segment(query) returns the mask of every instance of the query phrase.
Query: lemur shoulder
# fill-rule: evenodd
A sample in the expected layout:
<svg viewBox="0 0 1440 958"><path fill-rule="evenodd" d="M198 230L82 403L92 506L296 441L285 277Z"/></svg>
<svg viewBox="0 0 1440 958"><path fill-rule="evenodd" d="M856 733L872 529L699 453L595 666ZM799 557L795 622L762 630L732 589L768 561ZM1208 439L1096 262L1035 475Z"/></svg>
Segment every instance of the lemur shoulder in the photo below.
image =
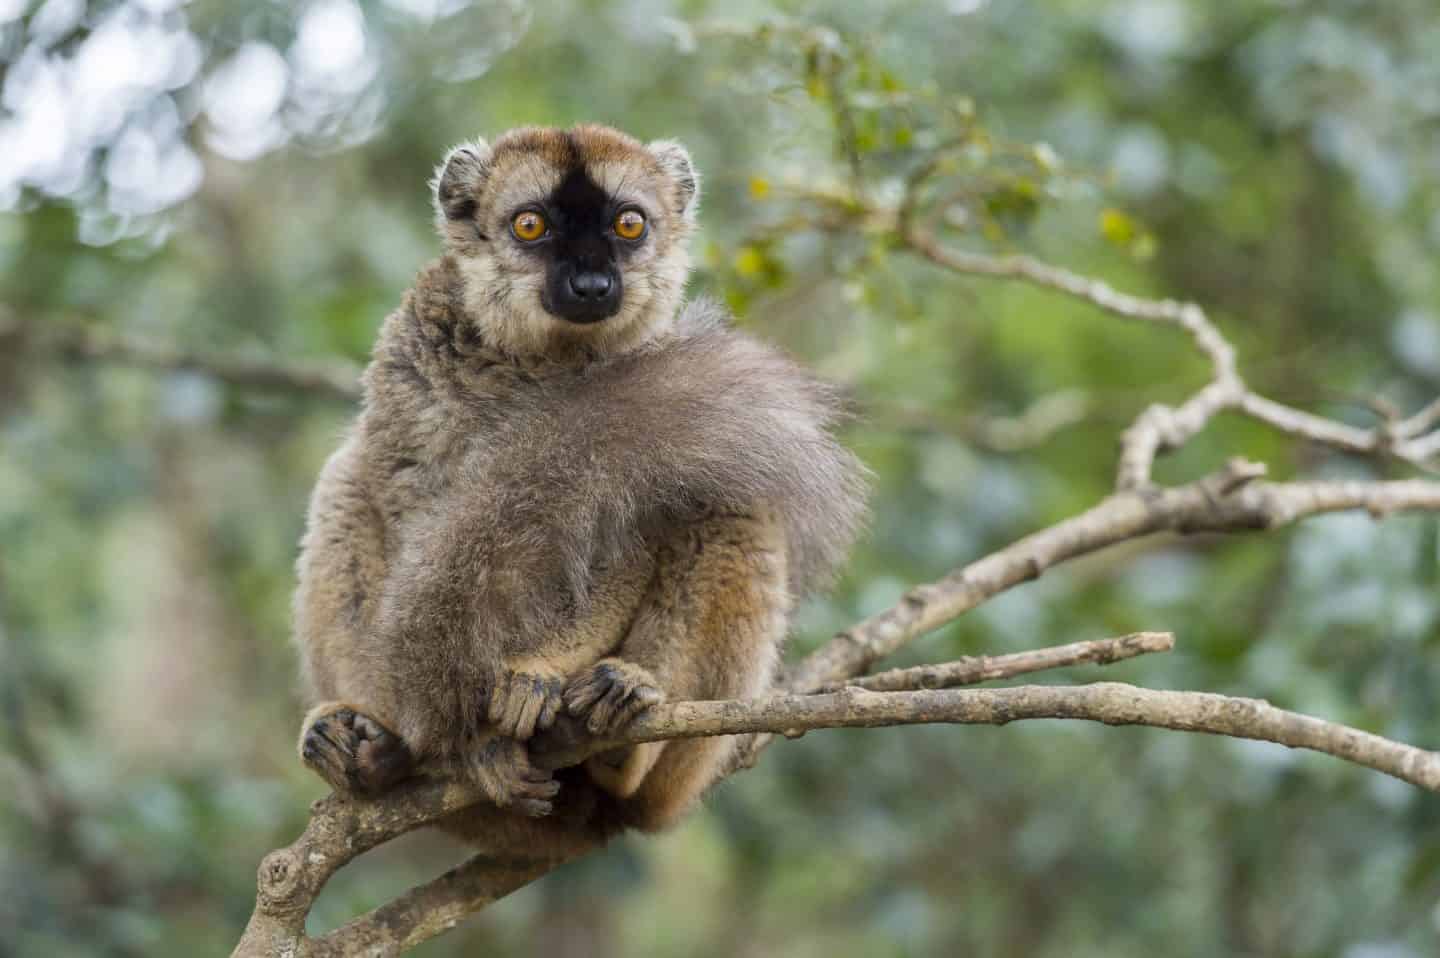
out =
<svg viewBox="0 0 1440 958"><path fill-rule="evenodd" d="M641 143L608 127L526 128L452 150L432 182L445 255L426 268L383 328L364 378L364 409L345 440L325 465L312 499L299 565L294 625L313 706L301 729L301 758L335 788L373 795L424 767L477 781L494 804L455 815L450 829L481 842L499 833L603 836L622 826L658 829L680 816L720 774L734 744L724 738L648 743L553 774L530 764L527 742L566 712L602 736L663 700L744 698L763 694L771 682L794 601L825 582L849 547L862 513L863 468L831 435L840 408L835 392L770 348L730 328L719 308L703 302L681 305L700 184L687 152L675 142Z"/></svg>

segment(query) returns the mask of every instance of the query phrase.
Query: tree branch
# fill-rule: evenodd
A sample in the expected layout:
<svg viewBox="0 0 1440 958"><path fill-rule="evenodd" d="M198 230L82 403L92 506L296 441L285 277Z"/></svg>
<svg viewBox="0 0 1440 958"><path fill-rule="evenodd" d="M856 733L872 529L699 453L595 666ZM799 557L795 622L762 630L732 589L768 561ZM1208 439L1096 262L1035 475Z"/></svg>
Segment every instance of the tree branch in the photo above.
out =
<svg viewBox="0 0 1440 958"><path fill-rule="evenodd" d="M394 789L380 801L365 802L334 794L312 803L310 823L293 844L266 855L258 870L256 907L239 944L233 953L234 958L268 958L307 955L312 943L304 934L305 919L322 888L336 871L365 851L483 799L479 788L457 783L414 782Z"/></svg>
<svg viewBox="0 0 1440 958"><path fill-rule="evenodd" d="M1401 438L1413 439L1440 426L1440 398L1437 398L1410 417L1401 421L1397 426L1396 432ZM1440 432L1430 438L1440 441Z"/></svg>
<svg viewBox="0 0 1440 958"><path fill-rule="evenodd" d="M1077 642L1071 644L1004 655L969 657L947 663L891 670L853 679L827 687L823 691L837 691L845 686L873 691L897 691L946 688L970 685L1051 669L1089 663L1104 665L1152 652L1167 652L1174 648L1174 634L1167 632L1139 632L1118 638Z"/></svg>
<svg viewBox="0 0 1440 958"><path fill-rule="evenodd" d="M1122 434L1116 489L1140 488L1150 483L1155 457L1186 443L1222 411L1235 410L1284 433L1354 454L1386 456L1429 470L1440 449L1440 397L1405 420L1371 429L1362 429L1289 407L1254 393L1240 375L1233 347L1197 304L1167 299L1148 299L1117 291L1109 284L1024 255L996 256L949 247L918 225L916 210L923 187L939 168L936 162L925 162L907 179L902 197L894 206L876 205L852 194L792 183L785 192L820 203L842 214L839 222L816 221L811 224L821 230L848 228L858 220L868 232L892 235L900 247L956 274L1016 280L1077 299L1123 319L1175 326L1187 332L1211 366L1211 380L1179 406L1151 405ZM932 161L947 147L936 148Z"/></svg>
<svg viewBox="0 0 1440 958"><path fill-rule="evenodd" d="M361 853L405 833L433 823L448 814L485 799L482 791L471 784L420 780L403 785L378 800L350 799L335 793L312 804L310 825L294 843L267 856L259 869L257 906L233 958L256 958L283 954L297 957L363 954L397 954L453 926L456 921L563 863L557 860L499 860L481 854L439 877L317 939L305 936L305 917L331 875ZM971 659L937 667L949 671L983 662L984 675L971 675L969 682L1006 678L1047 668L1091 662L1101 664L1174 647L1170 633L1139 633L1115 639L1091 641L982 660ZM679 703L652 710L650 726L631 725L624 736L613 740L592 739L574 722L563 722L532 745L533 760L552 769L578 764L597 752L631 742L646 729L657 738L686 736L685 722L673 712L679 704L710 706L718 703ZM755 703L732 703L746 708Z"/></svg>
<svg viewBox="0 0 1440 958"><path fill-rule="evenodd" d="M360 369L342 361L285 362L275 358L237 358L185 350L165 343L131 335L121 335L68 322L44 323L21 320L0 306L0 347L12 345L66 359L125 364L166 371L196 372L235 386L270 389L351 401L360 399Z"/></svg>
<svg viewBox="0 0 1440 958"><path fill-rule="evenodd" d="M757 700L678 702L653 707L634 720L621 735L560 751L536 750L541 760L556 767L575 763L596 752L651 741L751 733L797 735L810 730L929 724L1004 724L1025 719L1068 719L1206 733L1271 742L1334 756L1440 793L1440 755L1343 725L1280 709L1260 700L1186 691L1157 691L1120 683L1096 683L1077 687L1025 686L1001 689L913 689L879 692L853 686L819 694L788 694ZM542 876L563 861L539 859L498 859L482 855L317 939L304 936L304 918L323 884L334 871L362 851L480 799L479 789L452 784L418 783L374 801L328 798L315 803L310 827L294 845L271 854L261 866L258 906L234 955L249 958L277 955L307 958L397 954L454 926L465 916ZM1164 633L1142 633L1106 643L1082 643L992 660L991 671L1001 677L1037 669L1037 657L1045 656L1062 665L1169 649L1171 637ZM958 662L934 668L975 681L970 663ZM903 670L922 680L919 670Z"/></svg>
<svg viewBox="0 0 1440 958"><path fill-rule="evenodd" d="M312 939L296 954L316 958L346 958L357 955L390 955L399 954L453 927L470 914L528 884L568 859L499 859L484 855L477 855L428 883L424 884L316 939Z"/></svg>
<svg viewBox="0 0 1440 958"><path fill-rule="evenodd" d="M1117 492L1083 513L1035 533L961 568L934 582L910 589L895 606L876 614L841 633L797 665L789 675L788 686L796 691L810 691L866 673L871 666L915 637L943 625L998 594L1037 577L1055 564L1120 543L1159 533L1232 532L1274 528L1311 515L1348 509L1364 509L1376 517L1403 510L1440 510L1440 480L1269 482L1256 481L1265 468L1238 458L1217 473L1183 486Z"/></svg>
<svg viewBox="0 0 1440 958"><path fill-rule="evenodd" d="M648 741L761 732L788 734L826 728L863 728L936 723L1004 725L1022 719L1079 719L1113 725L1140 725L1266 741L1328 754L1387 774L1433 792L1440 792L1440 755L1338 724L1276 708L1260 700L1189 691L1162 691L1109 682L1072 687L1024 686L1001 689L936 689L878 692L852 687L829 693L789 695L754 701L688 702L656 707L639 716L624 735L604 744L605 748Z"/></svg>
<svg viewBox="0 0 1440 958"><path fill-rule="evenodd" d="M1026 256L990 256L945 247L928 234L913 230L901 235L901 242L929 261L957 273L1022 280L1079 299L1121 318L1173 325L1187 332L1212 365L1212 380L1178 407L1152 405L1121 436L1121 453L1117 473L1117 489L1135 488L1148 484L1155 456L1184 444L1220 412L1234 409L1285 433L1355 454L1386 455L1423 468L1440 452L1440 432L1424 437L1419 435L1440 420L1440 398L1404 421L1402 430L1360 429L1289 407L1252 392L1239 374L1234 350L1198 305L1163 299L1154 301L1118 292L1102 281L1085 277Z"/></svg>
<svg viewBox="0 0 1440 958"><path fill-rule="evenodd" d="M1333 754L1430 789L1440 788L1434 757L1411 747L1247 700L1197 693L1149 693L1137 688L1127 699L1110 684L1108 695L1092 692L1072 698L1034 691L987 698L887 698L891 696L974 696L957 690L874 693L854 688L817 696L806 693L859 675L912 638L948 622L992 596L1037 576L1053 564L1121 542L1160 532L1225 532L1274 528L1307 516L1347 509L1364 509L1376 517L1404 510L1440 510L1440 482L1421 480L1260 483L1263 467L1237 458L1217 473L1183 486L1118 492L1082 514L1037 533L905 595L897 605L840 634L793 669L782 685L792 694L762 702L675 703L650 709L615 740L533 746L535 760L552 768L572 764L597 751L642 741L750 732L735 767L748 767L777 734L793 735L810 728L952 721L998 725L1019 718L1078 718L1256 738ZM364 850L482 798L477 789L452 783L416 786L373 803L325 799L298 843L269 856L261 869L257 909L235 956L326 954L304 936L304 916L332 871ZM344 927L346 942L387 942L398 950L449 927L449 915L464 914L466 901L478 907L547 872L555 862L506 863L495 867L482 858L462 866L457 877L440 879ZM995 674L1019 674L1033 664L1022 655ZM338 810L335 823L324 813L326 801ZM1068 665L1074 653L1048 652ZM435 924L419 916L439 908ZM966 665L944 666L945 673L961 673ZM880 696L885 705L871 703L858 695ZM385 945L378 954L399 954Z"/></svg>

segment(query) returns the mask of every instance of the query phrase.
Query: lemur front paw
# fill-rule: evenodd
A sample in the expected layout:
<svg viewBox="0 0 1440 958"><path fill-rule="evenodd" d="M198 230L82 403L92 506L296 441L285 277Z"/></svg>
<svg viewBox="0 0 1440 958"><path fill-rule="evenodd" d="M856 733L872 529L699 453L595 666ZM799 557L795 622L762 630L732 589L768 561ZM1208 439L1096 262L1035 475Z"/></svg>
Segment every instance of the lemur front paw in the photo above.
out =
<svg viewBox="0 0 1440 958"><path fill-rule="evenodd" d="M489 684L487 710L488 721L495 726L499 735L524 742L537 732L552 726L563 705L562 696L565 681L559 674L537 670L517 669L500 669Z"/></svg>
<svg viewBox="0 0 1440 958"><path fill-rule="evenodd" d="M573 679L563 693L568 714L585 719L587 729L594 735L604 735L620 730L641 712L664 701L666 697L651 674L641 666L616 658L605 658Z"/></svg>
<svg viewBox="0 0 1440 958"><path fill-rule="evenodd" d="M301 760L337 790L370 796L381 793L413 772L414 762L409 750L401 739L374 719L346 705L331 703L312 710L304 725L300 743Z"/></svg>
<svg viewBox="0 0 1440 958"><path fill-rule="evenodd" d="M513 739L496 737L485 742L466 764L470 775L494 804L502 808L511 808L531 817L543 817L553 810L552 800L558 793L561 784L553 778L553 773L531 765L526 745Z"/></svg>

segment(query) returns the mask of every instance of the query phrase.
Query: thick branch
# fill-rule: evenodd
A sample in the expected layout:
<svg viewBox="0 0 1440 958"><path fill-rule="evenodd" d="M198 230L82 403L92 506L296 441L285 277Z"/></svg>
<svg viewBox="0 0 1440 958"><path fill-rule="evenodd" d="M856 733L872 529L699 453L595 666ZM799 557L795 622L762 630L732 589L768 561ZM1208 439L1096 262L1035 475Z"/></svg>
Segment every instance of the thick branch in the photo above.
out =
<svg viewBox="0 0 1440 958"><path fill-rule="evenodd" d="M424 884L316 939L309 940L300 954L309 958L350 958L357 955L397 955L455 926L467 916L539 878L568 859L537 859L503 860L484 855L477 855L428 883Z"/></svg>
<svg viewBox="0 0 1440 958"><path fill-rule="evenodd" d="M641 742L750 733L797 733L820 729L932 724L1002 724L1029 719L1087 720L1112 725L1137 725L1266 741L1327 754L1384 773L1433 792L1440 792L1440 755L1352 728L1274 707L1263 701L1197 692L1152 690L1119 683L1097 683L1078 687L1028 686L1000 689L929 689L883 692L851 687L823 694L793 694L752 701L682 702L656 706L638 717L622 735L589 746L587 753ZM250 951L244 942L235 955L291 954L299 958L336 958L357 954L394 955L451 927L468 914L543 875L561 862L541 860L500 861L479 855L446 874L314 941L303 936L303 920L314 895L284 895L299 923L283 935L258 939ZM326 876L354 853L339 841L346 833L364 836L359 844L369 848L377 836L397 833L433 821L459 792L452 786L430 784L411 789L405 796L374 802L342 802L334 797L318 803L310 830L338 825L330 841L302 841L268 857L260 875L264 889L269 871L303 853ZM271 908L256 913L246 937L273 911L274 894L261 897ZM398 807L407 811L398 821L393 814Z"/></svg>
<svg viewBox="0 0 1440 958"><path fill-rule="evenodd" d="M562 864L544 860L500 861L482 855L317 939L304 936L304 920L320 891L335 871L364 851L411 830L431 824L450 812L485 799L477 787L457 783L415 782L372 802L332 796L314 803L310 825L293 845L270 854L261 865L256 909L235 956L246 958L284 954L302 956L338 956L356 954L396 954L453 926L461 918ZM968 683L1009 677L1042 669L1089 662L1101 664L1172 647L1174 637L1167 633L1139 633L1115 639L1090 641L987 659L969 659L936 667L949 676L966 670ZM573 723L563 723L531 747L535 760L555 769L576 764L598 751L632 740L645 727L633 726L624 738L609 742L589 738ZM664 738L683 725L671 705L652 713L650 732ZM748 709L753 703L733 703Z"/></svg>
<svg viewBox="0 0 1440 958"><path fill-rule="evenodd" d="M1023 719L1078 719L1114 725L1138 725L1261 740L1331 755L1390 775L1433 792L1440 792L1440 755L1342 725L1272 707L1263 701L1196 692L1150 690L1119 683L1097 683L1078 687L1026 686L1002 689L930 689L878 692L852 686L821 694L788 694L765 699L668 703L647 710L615 738L588 742L567 754L552 752L544 757L553 765L570 764L598 751L644 742L748 733L796 735L813 729L928 724L1004 724ZM342 800L334 796L316 803L310 827L294 845L271 854L261 866L259 903L235 956L291 955L297 958L336 958L357 954L394 955L454 926L462 918L561 865L559 860L501 860L480 856L315 940L304 936L304 918L326 878L358 853L479 799L476 790L451 784L421 783L377 801ZM1143 633L1128 638L1131 655L1168 646L1168 635ZM1064 665L1080 660L1073 646L1044 651Z"/></svg>
<svg viewBox="0 0 1440 958"><path fill-rule="evenodd" d="M484 796L477 787L452 783L416 782L391 791L382 801L368 802L333 794L312 804L310 822L295 843L268 854L259 867L256 907L232 958L273 958L280 955L303 956L311 943L304 935L305 920L316 897L334 872L367 850L434 821L448 813L473 804Z"/></svg>
<svg viewBox="0 0 1440 958"><path fill-rule="evenodd" d="M832 693L781 696L757 701L689 702L657 707L638 717L625 734L607 745L728 734L783 731L790 734L817 729L946 723L1004 725L1021 719L1079 719L1113 725L1140 725L1266 741L1327 754L1379 771L1433 792L1440 792L1440 755L1345 726L1277 708L1259 700L1196 692L1151 690L1120 683L1098 683L1081 686L1023 686L1000 689L953 689L876 692L850 687Z"/></svg>
<svg viewBox="0 0 1440 958"><path fill-rule="evenodd" d="M118 363L162 370L196 372L236 386L274 389L353 401L360 397L359 369L350 364L336 361L317 362L284 361L274 358L239 358L185 350L158 341L65 323L22 322L0 309L0 343L14 342L29 350L47 353L66 359Z"/></svg>
<svg viewBox="0 0 1440 958"><path fill-rule="evenodd" d="M830 693L849 687L882 691L899 691L960 686L1004 679L1045 670L1087 663L1104 665L1151 652L1171 651L1174 644L1174 634L1166 632L1142 632L1111 639L1092 640L998 656L969 657L946 663L891 671L864 678L854 678L812 691ZM561 725L548 736L537 740L532 747L532 758L544 767L555 769L576 765L592 755L623 744L628 741L599 741L585 736L572 726ZM793 730L783 727L764 731L786 734ZM753 763L753 754L749 754L745 767ZM673 726L666 724L657 727L666 731ZM796 691L793 683L786 687Z"/></svg>

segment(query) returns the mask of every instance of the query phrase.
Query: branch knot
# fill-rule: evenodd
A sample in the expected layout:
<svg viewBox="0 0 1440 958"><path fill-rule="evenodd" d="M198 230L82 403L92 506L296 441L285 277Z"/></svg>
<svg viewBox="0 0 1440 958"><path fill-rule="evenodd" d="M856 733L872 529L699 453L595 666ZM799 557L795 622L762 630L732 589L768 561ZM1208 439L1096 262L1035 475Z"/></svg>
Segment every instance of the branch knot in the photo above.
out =
<svg viewBox="0 0 1440 958"><path fill-rule="evenodd" d="M268 854L261 863L257 877L258 895L258 905L268 913L284 912L302 904L301 888L303 871L300 861L291 849L283 848Z"/></svg>

